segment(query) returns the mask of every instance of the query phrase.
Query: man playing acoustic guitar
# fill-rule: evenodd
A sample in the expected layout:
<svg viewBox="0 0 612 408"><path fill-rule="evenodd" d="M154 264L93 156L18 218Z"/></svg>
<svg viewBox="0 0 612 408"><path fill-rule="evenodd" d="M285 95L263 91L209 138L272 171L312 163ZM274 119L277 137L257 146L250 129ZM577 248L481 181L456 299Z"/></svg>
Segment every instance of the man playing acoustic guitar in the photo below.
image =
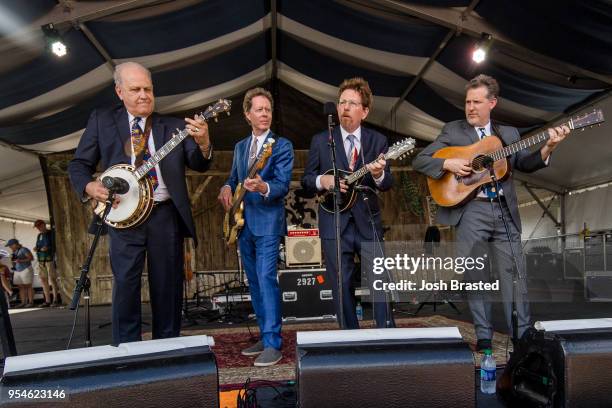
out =
<svg viewBox="0 0 612 408"><path fill-rule="evenodd" d="M475 248L483 243L503 242L494 246L496 250L492 257L491 270L499 275L506 319L512 334L511 315L513 253L524 278L521 242L521 225L516 194L511 175L500 182L500 192L486 184L474 191L475 196L452 207L440 207L437 212L437 223L456 226L456 241L458 245L458 256L470 256ZM466 84L465 110L466 119L447 123L438 137L413 160L413 168L432 179L440 179L448 172L453 173L456 180L473 175L472 162L465 158L447 158L435 157L438 150L452 146L465 146L473 144L490 135L497 135L506 146L520 140L520 134L515 127L498 125L491 122L491 111L496 107L499 88L496 79L485 75L478 75ZM551 153L569 132L569 127L548 128L548 140L542 148L533 152L521 149L508 157L509 167L527 173L531 173L547 166ZM478 350L490 349L493 330L491 319L491 304L478 294L469 294L468 300L476 332ZM518 336L520 337L530 324L529 306L526 300L526 288L525 279L519 281L519 293L516 300L518 316ZM513 250L509 248L506 230L501 219L502 211L508 224ZM496 195L501 196L501 206ZM472 279L466 274L465 279Z"/></svg>

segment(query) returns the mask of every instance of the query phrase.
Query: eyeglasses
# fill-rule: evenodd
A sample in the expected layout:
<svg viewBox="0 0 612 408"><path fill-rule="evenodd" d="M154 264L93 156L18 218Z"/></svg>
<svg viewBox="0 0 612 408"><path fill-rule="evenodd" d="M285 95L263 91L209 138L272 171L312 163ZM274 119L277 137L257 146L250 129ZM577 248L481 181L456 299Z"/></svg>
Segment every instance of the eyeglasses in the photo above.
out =
<svg viewBox="0 0 612 408"><path fill-rule="evenodd" d="M362 103L354 101L355 100L340 100L338 103L338 105L343 107L348 105L351 109L355 108L362 105Z"/></svg>

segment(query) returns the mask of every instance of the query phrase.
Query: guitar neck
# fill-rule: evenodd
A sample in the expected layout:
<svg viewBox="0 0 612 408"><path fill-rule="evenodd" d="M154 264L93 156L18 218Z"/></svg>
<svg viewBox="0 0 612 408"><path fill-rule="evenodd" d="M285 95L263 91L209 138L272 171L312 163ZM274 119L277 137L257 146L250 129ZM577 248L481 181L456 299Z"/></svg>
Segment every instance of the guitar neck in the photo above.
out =
<svg viewBox="0 0 612 408"><path fill-rule="evenodd" d="M242 188L234 203L232 205L232 212L235 212L238 208L242 202L246 194L247 190L243 187ZM257 171L257 165L253 164L246 178L254 178ZM244 179L243 182L244 184Z"/></svg>
<svg viewBox="0 0 612 408"><path fill-rule="evenodd" d="M186 129L181 130L152 155L149 159L136 169L134 173L139 180L143 177L152 169L169 153L185 139L189 134Z"/></svg>
<svg viewBox="0 0 612 408"><path fill-rule="evenodd" d="M548 131L543 131L528 138L520 140L505 147L486 155L490 157L495 161L502 160L520 151L545 141L549 139ZM558 126L567 126L571 129L574 129L572 121L568 121Z"/></svg>

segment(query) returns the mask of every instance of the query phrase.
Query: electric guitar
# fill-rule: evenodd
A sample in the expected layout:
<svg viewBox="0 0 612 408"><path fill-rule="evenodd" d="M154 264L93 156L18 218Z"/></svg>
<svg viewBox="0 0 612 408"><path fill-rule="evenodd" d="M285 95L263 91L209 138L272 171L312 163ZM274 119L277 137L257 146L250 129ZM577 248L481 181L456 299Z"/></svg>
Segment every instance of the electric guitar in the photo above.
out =
<svg viewBox="0 0 612 408"><path fill-rule="evenodd" d="M357 193L355 189L357 182L361 181L365 175L369 173L365 164L359 170L352 172L338 169L339 175L345 182L348 187L346 192L340 194L340 200L338 204L340 212L344 212L353 207L357 197ZM393 144L383 156L384 160L394 160L404 158L408 153L414 149L416 141L412 138L407 138ZM321 197L320 204L322 209L330 213L334 213L333 195L333 191L325 191ZM334 175L333 168L324 173L324 175ZM372 164L381 159L378 158L370 163Z"/></svg>
<svg viewBox="0 0 612 408"><path fill-rule="evenodd" d="M458 176L448 171L439 179L427 178L428 185L431 196L438 205L445 207L452 207L461 205L468 201L476 195L479 187L492 181L491 176L486 164L491 162L497 179L501 180L508 175L509 169L508 156L549 139L549 132L545 131L504 147L499 137L493 135L485 137L480 141L468 146L453 146L443 148L434 153L432 157L445 159L460 158L469 160L473 171L469 176ZM598 108L591 112L573 117L559 126L567 126L573 130L594 126L604 122L603 112Z"/></svg>
<svg viewBox="0 0 612 408"><path fill-rule="evenodd" d="M224 240L228 246L235 244L241 230L244 226L244 200L247 190L243 188L242 183L239 183L236 188L232 200L232 205L225 214L223 226ZM274 138L268 138L265 142L255 161L249 170L247 178L253 178L259 170L264 168L268 159L272 153L272 147L275 142Z"/></svg>

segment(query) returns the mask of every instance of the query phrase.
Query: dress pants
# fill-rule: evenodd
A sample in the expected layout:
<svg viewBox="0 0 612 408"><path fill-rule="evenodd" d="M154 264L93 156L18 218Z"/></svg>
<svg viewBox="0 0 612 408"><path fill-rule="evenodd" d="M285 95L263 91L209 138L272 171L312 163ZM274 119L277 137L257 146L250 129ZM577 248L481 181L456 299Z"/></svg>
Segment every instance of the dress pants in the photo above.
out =
<svg viewBox="0 0 612 408"><path fill-rule="evenodd" d="M488 282L499 278L501 293L490 293L485 295L474 293L467 296L474 323L477 339L491 339L493 334L493 327L491 321L491 301L503 301L504 311L510 334L512 331L511 316L512 310L513 278L514 262L505 227L501 218L502 210L509 227L512 245L518 264L522 279L519 280L516 301L518 320L518 333L519 339L530 324L530 315L527 297L526 280L521 243L521 236L512 219L508 207L503 199L501 207L497 201L491 202L473 200L468 203L459 223L456 228L456 238L459 256L482 256L485 252L490 260L491 271L485 275L478 272L465 272L464 281L475 281L483 279ZM484 298L491 296L490 301Z"/></svg>
<svg viewBox="0 0 612 408"><path fill-rule="evenodd" d="M183 250L183 237L180 227L180 215L171 201L166 201L154 208L148 219L141 225L126 229L109 228L110 240L110 257L114 280L112 298L112 322L113 344L141 340L141 278L146 256L152 321L153 339L176 337L180 336L182 297L182 285L184 277Z"/></svg>
<svg viewBox="0 0 612 408"><path fill-rule="evenodd" d="M372 261L371 256L363 256L373 251L362 251L362 244L368 243L374 245L371 240L367 239L361 235L355 225L355 221L351 218L341 235L342 279L343 291L342 308L344 316L344 327L351 329L358 329L359 325L356 313L356 303L354 281L356 270L354 259L354 254L360 254L362 267L366 271L372 271ZM326 265L326 277L332 284L333 295L336 313L339 311L336 257L336 239L323 239L322 243ZM383 293L371 290L374 317L377 328L394 327L392 313L388 313L386 300Z"/></svg>
<svg viewBox="0 0 612 408"><path fill-rule="evenodd" d="M281 315L280 292L277 276L277 267L280 239L279 235L267 236L256 236L252 234L247 222L240 234L238 242L245 272L248 278L251 300L257 318L261 339L265 348L272 348L280 350L282 346L281 331Z"/></svg>

